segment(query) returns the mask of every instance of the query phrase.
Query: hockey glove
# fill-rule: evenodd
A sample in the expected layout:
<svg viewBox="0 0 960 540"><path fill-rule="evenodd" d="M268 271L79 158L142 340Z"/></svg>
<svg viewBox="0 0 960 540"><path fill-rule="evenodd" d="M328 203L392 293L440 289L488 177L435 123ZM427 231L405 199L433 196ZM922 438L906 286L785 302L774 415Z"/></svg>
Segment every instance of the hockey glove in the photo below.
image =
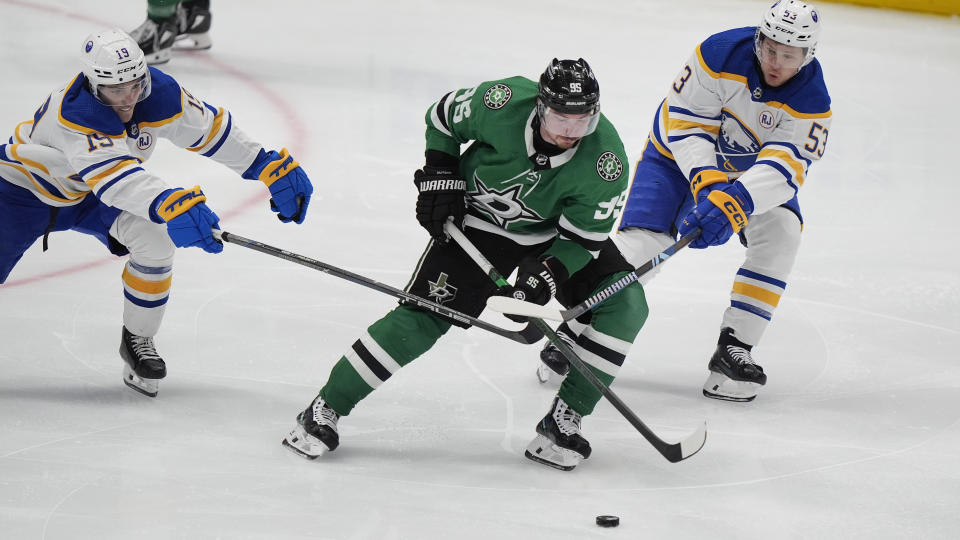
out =
<svg viewBox="0 0 960 540"><path fill-rule="evenodd" d="M419 191L416 207L416 216L418 221L428 232L435 241L445 244L449 239L442 229L448 218L452 217L455 225L461 228L466 212L466 183L454 169L425 166L414 173L414 182Z"/></svg>
<svg viewBox="0 0 960 540"><path fill-rule="evenodd" d="M566 281L569 275L564 265L557 258L550 256L539 258L528 257L521 261L517 270L517 278L513 287L501 289L498 294L512 296L517 299L542 305L547 303L556 295L558 285ZM527 318L522 316L506 314L509 319L519 322L526 322Z"/></svg>
<svg viewBox="0 0 960 540"><path fill-rule="evenodd" d="M689 245L693 248L702 249L711 246L724 244L734 233L738 233L747 223L747 218L752 212L754 207L752 199L746 189L738 181L715 189L710 192L703 203L697 205L684 219L678 228L681 236L688 234L697 228L701 229L701 235Z"/></svg>
<svg viewBox="0 0 960 540"><path fill-rule="evenodd" d="M313 189L311 182L297 161L292 158L285 147L279 153L272 150L267 152L262 149L254 162L242 176L248 179L259 179L268 187L271 195L270 204L271 210L277 213L278 220L285 223L292 221L300 225L305 218Z"/></svg>
<svg viewBox="0 0 960 540"><path fill-rule="evenodd" d="M722 188L730 183L729 175L717 169L708 169L699 170L694 176L690 184L695 204L701 204L713 190Z"/></svg>
<svg viewBox="0 0 960 540"><path fill-rule="evenodd" d="M212 228L219 229L217 215L205 204L206 198L199 185L191 189L177 188L166 190L156 197L150 208L150 218L157 223L166 223L168 235L177 247L197 246L210 253L220 253L224 246L212 236Z"/></svg>

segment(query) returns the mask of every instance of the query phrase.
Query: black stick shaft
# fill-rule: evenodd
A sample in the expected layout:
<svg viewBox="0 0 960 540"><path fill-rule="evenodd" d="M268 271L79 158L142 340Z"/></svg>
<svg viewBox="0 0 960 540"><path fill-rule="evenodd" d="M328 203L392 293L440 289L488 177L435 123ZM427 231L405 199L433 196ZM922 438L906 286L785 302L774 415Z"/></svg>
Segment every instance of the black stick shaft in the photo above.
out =
<svg viewBox="0 0 960 540"><path fill-rule="evenodd" d="M533 323L518 331L513 331L499 327L428 300L355 273L330 265L314 259L235 234L225 231L216 231L222 241L244 247L314 269L328 274L392 296L452 320L482 329L523 344L536 343L543 336Z"/></svg>

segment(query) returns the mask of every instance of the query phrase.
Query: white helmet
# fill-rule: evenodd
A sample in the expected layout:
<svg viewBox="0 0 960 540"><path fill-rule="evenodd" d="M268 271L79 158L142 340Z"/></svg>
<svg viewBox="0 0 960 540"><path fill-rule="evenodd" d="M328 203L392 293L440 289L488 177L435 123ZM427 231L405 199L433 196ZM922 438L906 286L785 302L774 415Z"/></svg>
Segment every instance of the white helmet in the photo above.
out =
<svg viewBox="0 0 960 540"><path fill-rule="evenodd" d="M126 83L142 78L142 90L138 101L145 99L151 92L150 75L143 52L134 39L120 29L114 28L91 34L84 40L81 53L81 60L83 64L83 73L87 79L91 93L100 100L99 87L103 85L114 85Z"/></svg>
<svg viewBox="0 0 960 540"><path fill-rule="evenodd" d="M776 42L806 49L803 65L807 64L813 60L821 29L820 16L813 5L797 0L779 0L765 11L760 24L755 35L755 49L759 57L760 51L760 36L762 35Z"/></svg>

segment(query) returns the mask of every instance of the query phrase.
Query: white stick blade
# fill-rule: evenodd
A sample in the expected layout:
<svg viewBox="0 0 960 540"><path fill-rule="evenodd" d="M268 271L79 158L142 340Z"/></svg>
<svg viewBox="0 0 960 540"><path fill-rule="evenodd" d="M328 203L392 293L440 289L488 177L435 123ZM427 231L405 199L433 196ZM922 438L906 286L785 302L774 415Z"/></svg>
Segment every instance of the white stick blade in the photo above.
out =
<svg viewBox="0 0 960 540"><path fill-rule="evenodd" d="M559 310L529 302L519 300L513 297L499 296L493 296L488 298L487 303L487 307L495 311L502 313L556 321L563 321L563 318Z"/></svg>
<svg viewBox="0 0 960 540"><path fill-rule="evenodd" d="M698 429L684 440L680 442L682 459L685 459L697 453L704 446L706 438L706 422L704 422Z"/></svg>

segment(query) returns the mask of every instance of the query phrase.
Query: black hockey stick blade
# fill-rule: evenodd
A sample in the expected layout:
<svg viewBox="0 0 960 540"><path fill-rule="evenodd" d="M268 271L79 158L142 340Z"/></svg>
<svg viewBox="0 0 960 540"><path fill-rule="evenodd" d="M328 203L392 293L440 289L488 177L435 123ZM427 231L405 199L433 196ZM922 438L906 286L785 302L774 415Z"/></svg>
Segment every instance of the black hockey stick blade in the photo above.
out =
<svg viewBox="0 0 960 540"><path fill-rule="evenodd" d="M533 323L528 323L524 328L514 331L491 324L423 298L363 276L314 259L232 233L213 229L214 236L223 242L230 243L295 263L363 286L389 295L448 319L479 328L523 344L532 344L538 342L544 335Z"/></svg>

